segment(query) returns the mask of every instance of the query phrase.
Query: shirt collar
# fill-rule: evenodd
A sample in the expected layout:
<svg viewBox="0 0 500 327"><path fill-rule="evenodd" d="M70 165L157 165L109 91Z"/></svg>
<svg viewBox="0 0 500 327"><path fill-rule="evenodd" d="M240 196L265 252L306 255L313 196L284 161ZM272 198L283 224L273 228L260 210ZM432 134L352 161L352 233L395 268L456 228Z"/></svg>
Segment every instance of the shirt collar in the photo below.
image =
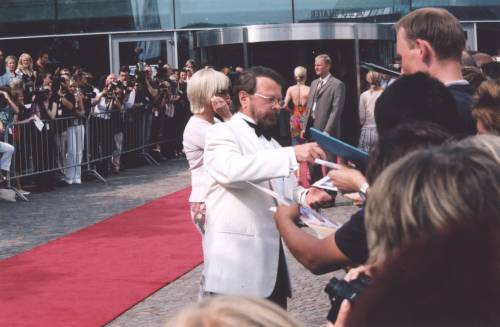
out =
<svg viewBox="0 0 500 327"><path fill-rule="evenodd" d="M463 79L462 80L458 80L452 81L445 83L445 85L446 87L454 85L469 85L469 82L467 80Z"/></svg>

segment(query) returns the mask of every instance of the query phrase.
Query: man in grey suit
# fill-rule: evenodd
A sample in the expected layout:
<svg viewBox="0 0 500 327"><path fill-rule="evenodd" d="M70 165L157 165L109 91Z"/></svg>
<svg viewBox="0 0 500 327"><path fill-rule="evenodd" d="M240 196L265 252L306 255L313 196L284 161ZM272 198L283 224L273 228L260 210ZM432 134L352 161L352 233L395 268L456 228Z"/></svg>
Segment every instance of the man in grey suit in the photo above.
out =
<svg viewBox="0 0 500 327"><path fill-rule="evenodd" d="M332 60L327 54L320 54L315 59L315 71L319 78L314 80L311 85L311 92L307 103L308 111L306 116L307 126L307 130L311 127L318 129L338 138L341 130L340 121L344 107L345 97L345 87L344 83L332 76L330 72Z"/></svg>

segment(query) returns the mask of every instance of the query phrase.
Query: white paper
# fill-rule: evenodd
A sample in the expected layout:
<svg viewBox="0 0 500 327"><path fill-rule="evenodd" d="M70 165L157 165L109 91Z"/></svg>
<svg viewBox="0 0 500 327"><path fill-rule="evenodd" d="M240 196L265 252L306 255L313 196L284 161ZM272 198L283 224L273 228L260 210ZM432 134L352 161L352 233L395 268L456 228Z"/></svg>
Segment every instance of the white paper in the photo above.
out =
<svg viewBox="0 0 500 327"><path fill-rule="evenodd" d="M301 206L300 209L301 216L300 218L303 222L309 226L314 225L331 228L338 228L340 225L333 222L323 216L318 212L306 207ZM246 182L249 184L258 189L264 193L270 195L276 200L279 205L292 205L293 201L282 197L274 191L251 182ZM269 209L274 212L277 210L273 207Z"/></svg>
<svg viewBox="0 0 500 327"><path fill-rule="evenodd" d="M314 187L331 191L333 191L337 192L339 190L338 189L333 183L333 182L328 175L325 176L311 185Z"/></svg>
<svg viewBox="0 0 500 327"><path fill-rule="evenodd" d="M35 117L34 119L34 123L37 129L41 132L44 126L44 124L40 119L38 116L33 116Z"/></svg>

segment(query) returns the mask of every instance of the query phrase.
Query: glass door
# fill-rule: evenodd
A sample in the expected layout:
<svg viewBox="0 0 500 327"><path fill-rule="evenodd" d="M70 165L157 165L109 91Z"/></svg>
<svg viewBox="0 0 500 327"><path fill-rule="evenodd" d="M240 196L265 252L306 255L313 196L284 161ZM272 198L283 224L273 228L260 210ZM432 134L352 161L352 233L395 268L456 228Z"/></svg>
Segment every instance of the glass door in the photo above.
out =
<svg viewBox="0 0 500 327"><path fill-rule="evenodd" d="M156 67L167 63L174 67L177 67L177 52L175 38L172 32L144 35L110 35L110 66L113 73L117 74L119 70L120 66L128 66L132 68L140 61Z"/></svg>

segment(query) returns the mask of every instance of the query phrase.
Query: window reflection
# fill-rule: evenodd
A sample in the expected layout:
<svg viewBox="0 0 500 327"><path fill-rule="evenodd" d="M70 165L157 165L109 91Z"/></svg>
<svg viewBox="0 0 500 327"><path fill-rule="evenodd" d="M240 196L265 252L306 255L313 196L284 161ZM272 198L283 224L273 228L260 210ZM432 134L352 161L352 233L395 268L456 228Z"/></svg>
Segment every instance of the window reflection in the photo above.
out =
<svg viewBox="0 0 500 327"><path fill-rule="evenodd" d="M378 22L393 22L409 11L409 0L375 0L371 1L357 0L339 0L335 1L327 0L295 0L295 16L296 22L338 21L355 21Z"/></svg>
<svg viewBox="0 0 500 327"><path fill-rule="evenodd" d="M173 0L0 0L0 7L0 36L53 34L62 33L99 32L124 31L135 31L165 29L173 29Z"/></svg>
<svg viewBox="0 0 500 327"><path fill-rule="evenodd" d="M290 0L256 0L252 1L244 0L175 0L176 16L176 22L177 28L193 28L217 26L227 26L242 25L261 24L288 23L292 23L292 8Z"/></svg>

